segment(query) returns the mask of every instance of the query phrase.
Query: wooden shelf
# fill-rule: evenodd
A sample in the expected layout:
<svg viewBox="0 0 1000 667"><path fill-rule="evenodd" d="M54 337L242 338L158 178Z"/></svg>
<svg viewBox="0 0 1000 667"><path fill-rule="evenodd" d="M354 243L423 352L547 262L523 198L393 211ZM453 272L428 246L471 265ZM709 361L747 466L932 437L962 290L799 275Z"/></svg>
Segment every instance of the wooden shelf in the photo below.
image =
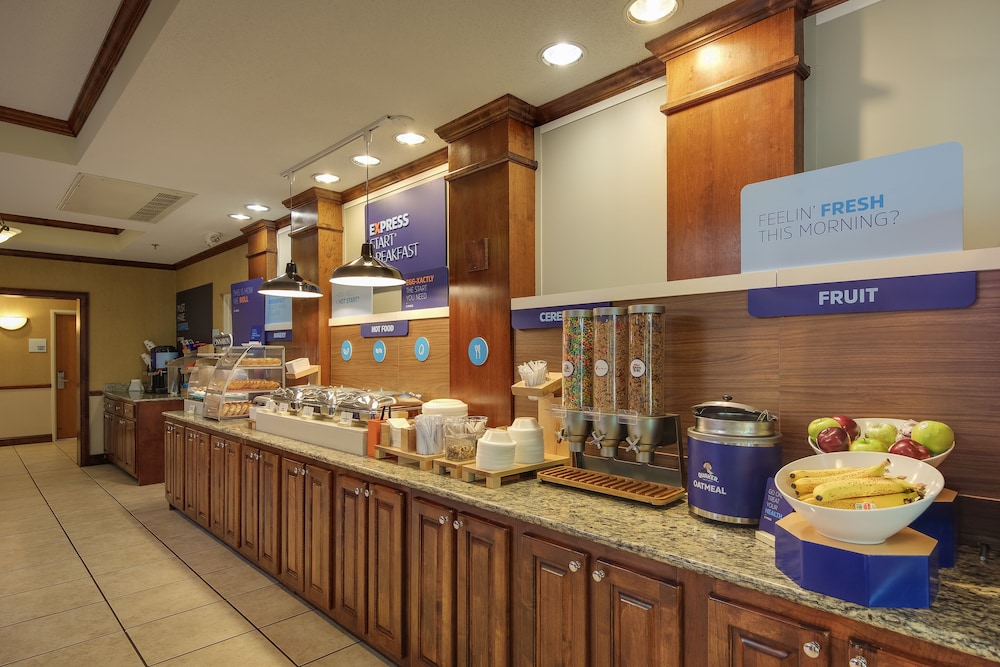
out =
<svg viewBox="0 0 1000 667"><path fill-rule="evenodd" d="M315 384L321 384L320 376L321 367L318 365L312 365L305 370L296 373L286 372L286 378L295 380L314 375L316 376Z"/></svg>
<svg viewBox="0 0 1000 667"><path fill-rule="evenodd" d="M528 386L522 381L511 386L512 395L538 398L561 393L562 383L562 375L559 373L548 373L546 381L542 384L538 386Z"/></svg>

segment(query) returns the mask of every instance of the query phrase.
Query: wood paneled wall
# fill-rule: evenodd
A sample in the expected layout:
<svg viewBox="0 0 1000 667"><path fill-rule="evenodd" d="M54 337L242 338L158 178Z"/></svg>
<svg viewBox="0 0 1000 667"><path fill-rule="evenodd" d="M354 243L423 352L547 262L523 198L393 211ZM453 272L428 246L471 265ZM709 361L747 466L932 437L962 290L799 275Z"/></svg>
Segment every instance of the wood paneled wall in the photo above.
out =
<svg viewBox="0 0 1000 667"><path fill-rule="evenodd" d="M950 424L956 432L956 449L941 468L948 487L959 492L960 530L964 543L993 542L1000 540L1000 458L997 454L1000 431L992 415L1000 401L1000 365L997 361L996 324L1000 319L1000 271L980 272L977 301L966 309L763 318L748 315L746 291L665 298L651 301L665 305L668 378L665 400L670 410L680 415L684 431L694 425L692 406L730 394L734 400L778 413L784 462L813 454L806 441L806 427L813 418L838 414L866 417L933 419ZM519 361L540 358L556 369L561 363L561 328L515 332L515 355ZM516 405L517 415L535 415L535 406L519 401Z"/></svg>

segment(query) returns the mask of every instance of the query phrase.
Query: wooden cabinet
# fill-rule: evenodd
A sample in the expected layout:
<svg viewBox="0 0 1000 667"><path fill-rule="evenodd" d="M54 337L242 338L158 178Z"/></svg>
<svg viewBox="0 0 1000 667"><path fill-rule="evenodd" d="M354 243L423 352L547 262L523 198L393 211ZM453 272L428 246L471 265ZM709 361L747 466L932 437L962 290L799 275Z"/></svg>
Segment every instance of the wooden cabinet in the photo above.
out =
<svg viewBox="0 0 1000 667"><path fill-rule="evenodd" d="M510 601L510 528L423 498L412 500L409 523L409 629L410 665L507 665L511 662Z"/></svg>
<svg viewBox="0 0 1000 667"><path fill-rule="evenodd" d="M584 551L526 534L521 536L518 579L518 664L600 666L656 665L666 667L682 665L682 609L681 589L677 584L597 558Z"/></svg>
<svg viewBox="0 0 1000 667"><path fill-rule="evenodd" d="M279 553L281 521L281 481L280 458L277 454L252 446L244 445L241 449L242 471L240 489L240 552L263 569L277 576L280 568L280 557Z"/></svg>
<svg viewBox="0 0 1000 667"><path fill-rule="evenodd" d="M165 498L170 505L183 511L184 507L184 438L185 430L183 426L170 422L166 422L164 428L164 484Z"/></svg>
<svg viewBox="0 0 1000 667"><path fill-rule="evenodd" d="M212 435L210 455L210 482L209 497L210 519L209 528L211 532L234 548L239 548L241 500L240 486L241 470L240 442L217 435Z"/></svg>
<svg viewBox="0 0 1000 667"><path fill-rule="evenodd" d="M105 454L109 461L137 479L139 485L164 482L164 448L162 442L165 420L162 412L182 409L183 399L145 400L126 400L104 395L103 439Z"/></svg>
<svg viewBox="0 0 1000 667"><path fill-rule="evenodd" d="M830 665L833 650L829 631L823 628L812 627L789 617L710 595L708 601L707 650L708 664L713 665L739 667L765 664L784 667L799 666L825 667Z"/></svg>
<svg viewBox="0 0 1000 667"><path fill-rule="evenodd" d="M185 428L184 457L185 472L184 479L184 511L190 518L206 528L210 526L209 504L210 500L210 438L208 433L191 428Z"/></svg>
<svg viewBox="0 0 1000 667"><path fill-rule="evenodd" d="M336 475L334 513L334 564L333 587L334 595L332 612L333 618L377 649L400 662L405 654L404 634L405 622L405 576L406 498L402 491L345 473Z"/></svg>
<svg viewBox="0 0 1000 667"><path fill-rule="evenodd" d="M331 560L333 475L330 471L315 465L282 458L281 556L280 579L289 589L299 593L322 610L329 611L331 607Z"/></svg>

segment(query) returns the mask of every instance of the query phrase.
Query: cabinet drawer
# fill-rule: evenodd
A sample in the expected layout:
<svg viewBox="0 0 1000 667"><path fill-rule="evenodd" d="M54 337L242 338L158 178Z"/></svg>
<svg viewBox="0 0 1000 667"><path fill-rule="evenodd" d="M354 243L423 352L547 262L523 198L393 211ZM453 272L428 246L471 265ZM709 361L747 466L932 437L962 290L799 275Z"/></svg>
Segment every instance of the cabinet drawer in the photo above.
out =
<svg viewBox="0 0 1000 667"><path fill-rule="evenodd" d="M131 419L135 419L135 404L131 403L119 403L120 409L121 407L120 415L125 418Z"/></svg>

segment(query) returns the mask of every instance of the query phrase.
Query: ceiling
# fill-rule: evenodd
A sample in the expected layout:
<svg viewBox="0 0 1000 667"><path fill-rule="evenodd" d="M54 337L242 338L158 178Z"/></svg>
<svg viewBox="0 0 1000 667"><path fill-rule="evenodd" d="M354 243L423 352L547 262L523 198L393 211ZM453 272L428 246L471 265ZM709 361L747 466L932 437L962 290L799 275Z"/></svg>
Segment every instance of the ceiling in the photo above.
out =
<svg viewBox="0 0 1000 667"><path fill-rule="evenodd" d="M412 117L412 128L429 139L418 147L403 147L391 139L399 122L386 122L372 133L371 152L384 160L369 171L370 179L446 148L433 130L508 93L537 107L652 57L643 44L726 4L725 0L682 0L680 11L665 24L637 26L624 19L625 0L505 0L491 3L465 0L286 0L151 0L87 0L0 0L0 113L0 216L23 232L0 246L0 252L56 254L171 266L206 251L212 234L223 244L241 237L240 228L250 223L229 219L229 213L247 213L255 219L283 219L291 185L281 173L382 117L395 114ZM365 181L365 170L349 161L365 147L361 138L296 173L290 191L297 193L314 186L310 175L328 169L343 180L327 187L339 193ZM585 59L571 68L552 68L537 58L542 47L563 39L584 45ZM134 31L116 39L119 12L140 15ZM154 208L138 219L129 213L133 196L140 206L153 196ZM95 87L91 68L112 72L105 85ZM271 207L265 214L243 210L249 202ZM110 42L125 45L117 50L101 47L114 24Z"/></svg>

